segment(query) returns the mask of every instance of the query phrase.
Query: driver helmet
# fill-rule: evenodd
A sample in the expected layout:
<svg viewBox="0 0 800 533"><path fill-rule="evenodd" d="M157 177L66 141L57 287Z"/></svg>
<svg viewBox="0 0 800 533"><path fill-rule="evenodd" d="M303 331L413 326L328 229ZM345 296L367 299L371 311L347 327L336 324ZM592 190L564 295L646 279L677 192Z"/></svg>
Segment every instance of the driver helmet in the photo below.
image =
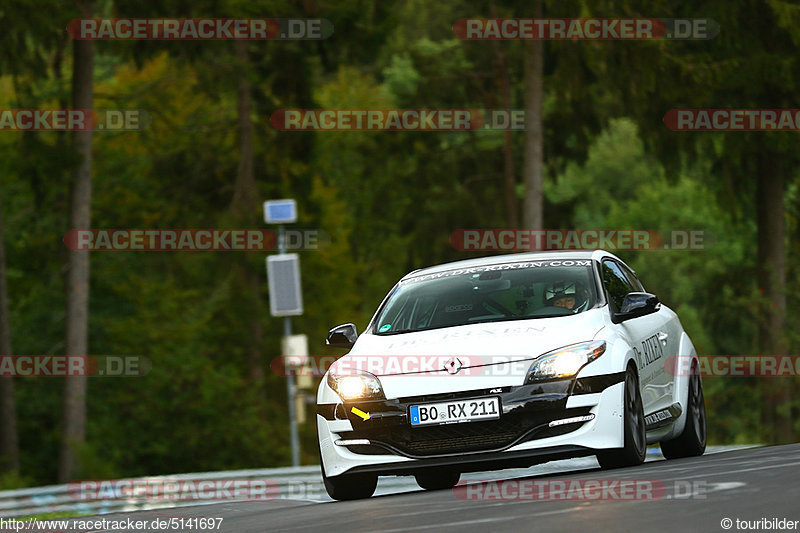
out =
<svg viewBox="0 0 800 533"><path fill-rule="evenodd" d="M561 280L550 283L546 286L543 294L546 305L562 307L575 312L579 311L586 302L586 291L582 282L570 280Z"/></svg>

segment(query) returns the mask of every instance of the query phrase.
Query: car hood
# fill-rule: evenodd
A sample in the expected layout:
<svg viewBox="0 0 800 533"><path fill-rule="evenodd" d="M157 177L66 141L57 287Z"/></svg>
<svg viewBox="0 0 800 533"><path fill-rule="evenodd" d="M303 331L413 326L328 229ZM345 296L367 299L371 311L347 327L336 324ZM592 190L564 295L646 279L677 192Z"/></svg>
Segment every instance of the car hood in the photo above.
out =
<svg viewBox="0 0 800 533"><path fill-rule="evenodd" d="M337 360L334 366L338 371L365 370L379 377L387 398L483 389L522 384L531 360L545 353L567 345L592 340L605 325L600 308L571 316L474 324L392 335L375 335L367 332L360 336L350 353Z"/></svg>

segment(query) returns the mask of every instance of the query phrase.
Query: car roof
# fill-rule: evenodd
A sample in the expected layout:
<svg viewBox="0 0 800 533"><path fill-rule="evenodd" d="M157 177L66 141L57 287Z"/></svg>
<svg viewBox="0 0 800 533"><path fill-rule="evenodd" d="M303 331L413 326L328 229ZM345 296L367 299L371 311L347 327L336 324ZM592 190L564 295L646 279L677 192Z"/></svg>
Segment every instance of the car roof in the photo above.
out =
<svg viewBox="0 0 800 533"><path fill-rule="evenodd" d="M610 257L622 261L614 255L604 250L563 250L559 251L530 252L511 254L502 254L445 263L415 270L405 275L401 281L421 275L457 269L524 261L565 260L600 260L605 257Z"/></svg>

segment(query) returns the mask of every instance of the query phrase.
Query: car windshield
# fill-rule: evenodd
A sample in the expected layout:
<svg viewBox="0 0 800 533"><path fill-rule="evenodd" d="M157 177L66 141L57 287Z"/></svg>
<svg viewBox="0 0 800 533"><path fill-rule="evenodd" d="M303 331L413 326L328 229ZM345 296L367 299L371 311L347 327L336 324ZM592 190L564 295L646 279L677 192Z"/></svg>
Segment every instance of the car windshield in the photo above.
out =
<svg viewBox="0 0 800 533"><path fill-rule="evenodd" d="M566 316L580 313L595 306L597 299L590 260L548 260L494 264L418 275L400 282L393 290L382 309L375 324L374 333L384 335L487 322Z"/></svg>

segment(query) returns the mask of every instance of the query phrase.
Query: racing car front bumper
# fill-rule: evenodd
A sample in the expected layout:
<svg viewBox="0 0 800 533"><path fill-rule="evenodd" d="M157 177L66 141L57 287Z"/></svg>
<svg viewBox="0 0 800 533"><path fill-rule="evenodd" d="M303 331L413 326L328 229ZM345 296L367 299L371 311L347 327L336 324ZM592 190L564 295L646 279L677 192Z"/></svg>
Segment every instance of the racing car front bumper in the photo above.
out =
<svg viewBox="0 0 800 533"><path fill-rule="evenodd" d="M449 467L463 472L525 466L556 459L595 454L596 450L622 447L624 443L622 416L623 410L624 372L582 378L451 393L368 401L343 402L317 405L317 420L320 451L326 475L331 477L350 472L369 472L385 475L409 474L420 468ZM500 399L501 416L496 420L414 427L409 423L409 406L427 403L485 397L494 395ZM370 413L365 420L363 413Z"/></svg>

